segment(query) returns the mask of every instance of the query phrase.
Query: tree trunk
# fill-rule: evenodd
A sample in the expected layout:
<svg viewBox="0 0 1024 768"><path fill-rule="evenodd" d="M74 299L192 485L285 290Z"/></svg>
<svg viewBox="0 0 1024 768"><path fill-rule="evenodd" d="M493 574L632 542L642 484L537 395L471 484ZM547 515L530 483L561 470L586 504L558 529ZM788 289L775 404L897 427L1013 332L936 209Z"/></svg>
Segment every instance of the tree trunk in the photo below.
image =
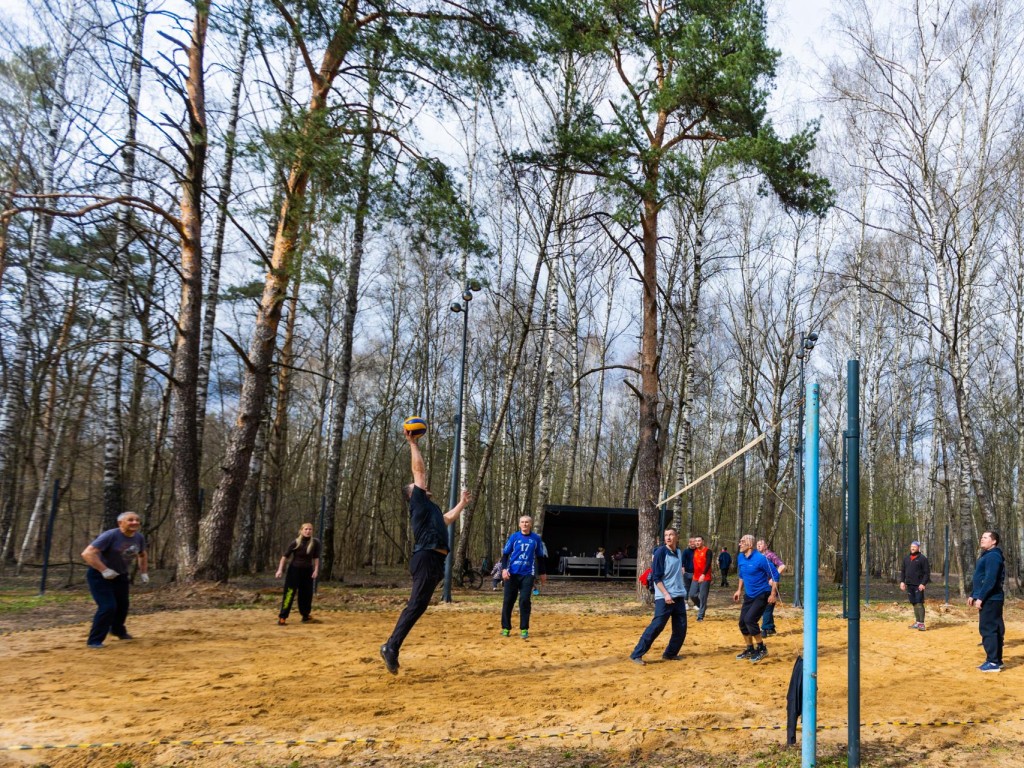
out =
<svg viewBox="0 0 1024 768"><path fill-rule="evenodd" d="M298 314L298 299L302 280L300 268L296 274L288 304L288 318L285 325L285 332L280 354L280 364L277 370L277 388L274 410L274 417L269 430L269 445L267 451L269 462L269 470L266 477L264 497L269 519L275 521L280 519L283 490L288 452L289 414L288 408L291 397L292 367L294 363L294 345L295 331ZM243 506L242 512L254 520L256 516L255 506L260 494L252 494L252 500L247 508ZM266 566L266 562L259 562L255 564L258 571ZM246 554L251 558L252 552L251 547ZM251 560L244 565L252 567ZM262 479L263 475L261 471L257 476ZM262 470L262 456L260 463ZM254 457L257 452L254 448Z"/></svg>
<svg viewBox="0 0 1024 768"><path fill-rule="evenodd" d="M124 507L124 483L122 409L124 342L128 309L128 286L133 269L129 248L132 237L133 208L125 206L119 214L117 227L116 246L111 263L110 338L108 344L106 366L106 409L104 429L104 499L103 530L115 527L117 519ZM136 140L141 80L144 34L146 19L146 0L137 0L131 44L131 58L127 96L127 129L122 152L122 177L119 192L126 198L133 196L136 167Z"/></svg>
<svg viewBox="0 0 1024 768"><path fill-rule="evenodd" d="M593 430L592 456L588 476L587 505L593 504L596 474L600 454L601 436L603 429L604 395L604 388L606 377L606 369L610 344L609 337L611 328L613 304L613 286L615 281L616 263L609 264L604 321L602 330L599 365L600 372L596 391L598 399L597 410L594 421Z"/></svg>
<svg viewBox="0 0 1024 768"><path fill-rule="evenodd" d="M574 252L567 262L566 278L567 322L567 334L571 383L571 414L570 431L566 449L567 464L561 502L564 506L569 504L570 500L579 496L576 489L576 469L580 446L580 437L582 418L582 395L580 341L580 319L577 292L579 287L576 256Z"/></svg>
<svg viewBox="0 0 1024 768"><path fill-rule="evenodd" d="M638 516L637 571L641 573L650 566L652 549L657 541L657 506L661 483L661 466L659 410L660 386L660 361L657 355L659 337L658 320L658 223L659 203L652 199L644 199L641 223L643 243L640 368L641 374L639 402L637 469L638 491ZM646 590L638 581L637 594L646 602L649 598ZM648 172L648 182L656 188L657 168Z"/></svg>
<svg viewBox="0 0 1024 768"><path fill-rule="evenodd" d="M543 369L543 376L540 436L539 477L537 496L533 516L538 533L543 534L544 509L548 502L551 490L553 432L554 428L556 348L559 294L558 290L560 253L548 259L548 282L545 299L547 306L547 322L545 326L546 344L546 359Z"/></svg>
<svg viewBox="0 0 1024 768"><path fill-rule="evenodd" d="M13 351L9 354L0 407L0 503L3 507L0 517L0 560L6 560L11 554L14 541L15 516L14 489L18 487L16 458L19 453L27 405L25 398L26 369L36 327L36 313L41 301L41 272L44 268L49 254L53 217L44 213L38 215L31 230L28 255L24 263L24 292L21 298L21 312ZM43 166L40 170L41 194L55 193L55 169L65 121L66 96L65 92L72 52L77 42L77 2L69 0L62 47L58 56L43 152Z"/></svg>
<svg viewBox="0 0 1024 768"><path fill-rule="evenodd" d="M242 15L225 137L224 160L216 206L213 246L210 253L210 264L203 318L197 381L197 430L196 443L201 456L203 448L206 411L219 297L220 277L229 202L231 197L233 182L233 169L237 153L237 127L239 119L241 87L244 79L252 22L252 0L246 0Z"/></svg>
<svg viewBox="0 0 1024 768"><path fill-rule="evenodd" d="M347 275L347 291L342 321L341 340L335 372L335 397L332 402L331 422L333 426L325 482L326 507L323 524L323 551L319 576L323 580L331 580L334 576L335 551L334 547L336 514L341 477L346 417L351 386L353 342L357 314L362 261L365 250L366 229L372 181L371 170L375 154L373 135L373 120L374 88L371 87L367 117L362 138L362 148L358 176L359 180L353 226L352 246Z"/></svg>
<svg viewBox="0 0 1024 768"><path fill-rule="evenodd" d="M190 155L181 188L181 293L174 349L171 436L173 485L175 498L176 578L187 583L197 576L199 504L199 463L197 437L197 387L203 286L202 273L202 202L204 194L203 177L208 147L205 102L204 59L209 6L198 3L188 52L189 71L187 84L189 120L188 132Z"/></svg>

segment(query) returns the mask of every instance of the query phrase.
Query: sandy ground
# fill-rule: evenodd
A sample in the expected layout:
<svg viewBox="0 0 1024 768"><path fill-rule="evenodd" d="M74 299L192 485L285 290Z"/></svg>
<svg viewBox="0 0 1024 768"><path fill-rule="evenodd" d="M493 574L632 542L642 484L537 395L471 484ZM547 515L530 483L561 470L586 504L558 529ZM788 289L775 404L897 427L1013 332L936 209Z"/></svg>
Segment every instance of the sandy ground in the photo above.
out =
<svg viewBox="0 0 1024 768"><path fill-rule="evenodd" d="M499 598L490 592L456 594L455 604L432 606L405 643L398 676L387 675L377 652L405 598L396 589L372 600L346 600L344 609L317 611L318 623L277 626L269 595L258 609L200 609L157 612L129 617L134 641L109 640L105 650L86 649L84 624L12 632L0 640L0 676L4 691L0 731L0 766L142 766L513 765L799 765L799 752L785 752L785 696L794 660L802 648L802 611L785 605L776 612L780 634L769 641L770 658L756 665L733 658L741 646L730 590L716 589L705 622L690 621L681 663L660 661L668 633L659 638L642 669L627 658L650 616L622 591L607 597L571 594L567 585L550 585L536 601L529 640L499 637ZM891 602L865 609L862 625L862 753L865 765L1020 766L1024 731L1024 615L1016 605L1007 611L1006 670L996 675L976 671L983 658L976 626L966 608L929 604L929 631L910 631L910 606ZM838 759L847 743L847 624L828 609L819 620L818 754ZM110 743L122 746L13 751L15 745ZM248 746L210 744L218 740L258 741ZM319 744L274 744L288 740L329 740ZM933 722L991 721L943 726Z"/></svg>

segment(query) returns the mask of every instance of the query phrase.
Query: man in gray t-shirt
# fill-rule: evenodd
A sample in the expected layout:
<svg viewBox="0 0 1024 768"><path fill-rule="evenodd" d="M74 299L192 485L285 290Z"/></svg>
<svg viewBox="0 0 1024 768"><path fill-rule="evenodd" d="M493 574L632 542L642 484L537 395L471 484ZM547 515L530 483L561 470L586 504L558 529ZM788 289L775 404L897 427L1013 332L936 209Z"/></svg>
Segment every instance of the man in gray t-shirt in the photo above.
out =
<svg viewBox="0 0 1024 768"><path fill-rule="evenodd" d="M138 560L141 581L146 584L149 580L145 538L140 531L142 521L135 512L124 512L117 519L118 527L101 533L82 553L82 558L90 567L86 575L91 594L98 606L86 645L91 648L103 648L108 632L123 640L133 639L124 626L129 608L130 571L134 561Z"/></svg>

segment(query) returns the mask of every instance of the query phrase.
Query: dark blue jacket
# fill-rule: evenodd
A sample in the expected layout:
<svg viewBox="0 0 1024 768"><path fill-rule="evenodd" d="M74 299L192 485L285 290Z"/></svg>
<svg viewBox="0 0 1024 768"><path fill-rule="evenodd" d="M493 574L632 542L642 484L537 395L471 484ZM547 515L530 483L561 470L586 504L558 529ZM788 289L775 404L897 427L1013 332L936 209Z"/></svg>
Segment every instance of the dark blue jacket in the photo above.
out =
<svg viewBox="0 0 1024 768"><path fill-rule="evenodd" d="M1005 568L1003 554L998 546L982 553L977 562L973 578L971 598L975 600L986 601L1004 601L1003 587L1005 575Z"/></svg>
<svg viewBox="0 0 1024 768"><path fill-rule="evenodd" d="M724 572L731 566L732 560L731 555L727 551L723 551L718 555L718 559L719 569Z"/></svg>
<svg viewBox="0 0 1024 768"><path fill-rule="evenodd" d="M683 572L692 575L694 571L694 550L688 547L682 550L682 566Z"/></svg>

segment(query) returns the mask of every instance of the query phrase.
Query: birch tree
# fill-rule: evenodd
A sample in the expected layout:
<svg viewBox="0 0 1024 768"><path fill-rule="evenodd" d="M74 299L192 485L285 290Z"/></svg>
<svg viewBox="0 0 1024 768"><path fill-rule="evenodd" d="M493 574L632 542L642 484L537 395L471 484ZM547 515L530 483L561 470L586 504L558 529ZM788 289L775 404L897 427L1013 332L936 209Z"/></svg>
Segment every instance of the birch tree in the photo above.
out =
<svg viewBox="0 0 1024 768"><path fill-rule="evenodd" d="M962 489L956 523L962 545L958 549L961 574L969 573L970 543L975 537L972 505L976 502L986 526L995 525L995 507L980 460L974 412L976 403L971 373L972 351L982 320L977 288L986 272L985 251L995 204L991 190L1008 147L1006 129L1016 121L1021 74L1022 25L1013 3L995 2L978 14L968 2L954 1L896 5L896 23L878 20L863 2L851 3L844 37L856 56L852 65L835 64L831 78L833 95L844 107L857 137L870 153L869 171L888 205L872 225L892 228L897 220L907 224L901 231L928 260L928 301L934 303L934 329L946 358L955 418L955 440Z"/></svg>
<svg viewBox="0 0 1024 768"><path fill-rule="evenodd" d="M822 211L828 204L827 183L807 171L807 154L813 146L813 131L803 132L787 143L777 137L766 114L766 102L778 54L766 45L764 6L757 0L741 0L708 6L702 3L628 5L600 2L573 9L561 8L560 30L570 30L563 44L608 60L618 77L618 95L611 100L609 117L594 114L583 129L559 137L556 152L570 156L580 169L603 178L621 202L617 220L628 223L634 257L630 264L641 285L641 335L638 372L639 386L633 388L638 402L639 568L646 567L656 536L658 496L661 490L661 393L658 254L659 248L659 216L667 197L680 193L676 182L685 163L684 144L694 141L722 142L759 168L788 205Z"/></svg>

